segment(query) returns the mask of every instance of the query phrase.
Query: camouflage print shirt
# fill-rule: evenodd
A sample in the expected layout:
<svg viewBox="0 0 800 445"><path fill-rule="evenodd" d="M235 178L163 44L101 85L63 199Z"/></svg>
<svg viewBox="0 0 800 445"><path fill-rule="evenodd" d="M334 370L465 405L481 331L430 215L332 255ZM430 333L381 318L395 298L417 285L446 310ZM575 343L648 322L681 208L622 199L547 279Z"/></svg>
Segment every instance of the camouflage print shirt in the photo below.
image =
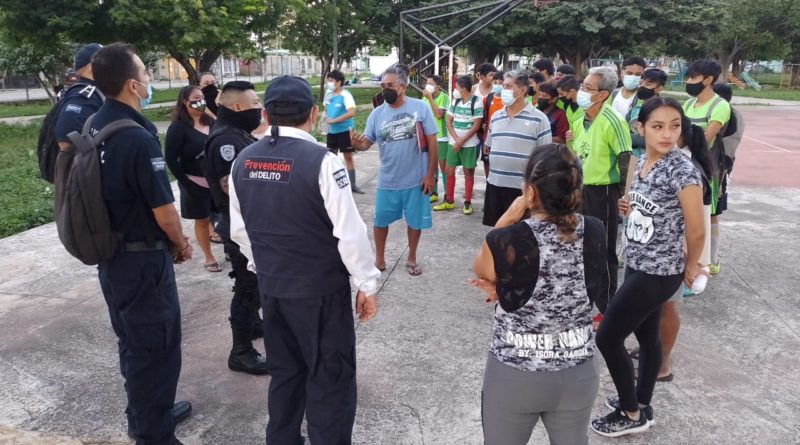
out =
<svg viewBox="0 0 800 445"><path fill-rule="evenodd" d="M529 219L508 227L494 230L488 234L486 240L494 258L499 302L496 308L491 353L504 364L526 371L556 371L576 366L590 359L594 353L594 336L591 324L592 307L587 291L584 262L584 217L579 216L575 242L563 242L555 224L535 219ZM604 245L591 254L605 258Z"/></svg>
<svg viewBox="0 0 800 445"><path fill-rule="evenodd" d="M650 274L663 276L681 274L684 270L683 240L685 228L684 218L678 195L685 188L691 185L702 186L702 177L690 159L679 150L675 149L669 152L656 162L644 178L639 177L647 158L646 154L638 161L628 197L630 202L630 212L625 232L628 243L626 249L626 265L632 269Z"/></svg>

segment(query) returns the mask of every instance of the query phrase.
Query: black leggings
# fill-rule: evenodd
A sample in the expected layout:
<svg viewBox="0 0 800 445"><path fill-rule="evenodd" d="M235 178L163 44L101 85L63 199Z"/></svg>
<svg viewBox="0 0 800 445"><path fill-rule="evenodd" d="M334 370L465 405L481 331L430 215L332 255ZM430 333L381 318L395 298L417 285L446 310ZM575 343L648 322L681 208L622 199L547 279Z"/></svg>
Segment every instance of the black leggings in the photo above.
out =
<svg viewBox="0 0 800 445"><path fill-rule="evenodd" d="M649 274L626 267L624 281L609 305L596 335L596 344L604 358L620 398L620 407L626 411L637 411L639 404L650 405L655 384L662 360L662 354L659 335L661 307L677 290L681 283L683 274L663 276ZM624 345L624 341L631 333L635 334L640 347L638 381L634 384L634 373L632 361Z"/></svg>

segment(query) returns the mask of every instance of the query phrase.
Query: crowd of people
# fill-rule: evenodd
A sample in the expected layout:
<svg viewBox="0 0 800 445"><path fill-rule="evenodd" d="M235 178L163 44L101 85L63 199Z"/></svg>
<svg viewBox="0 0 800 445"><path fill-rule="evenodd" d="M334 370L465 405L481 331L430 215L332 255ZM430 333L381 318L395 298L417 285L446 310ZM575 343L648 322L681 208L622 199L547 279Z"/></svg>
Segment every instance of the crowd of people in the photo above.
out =
<svg viewBox="0 0 800 445"><path fill-rule="evenodd" d="M424 273L417 257L421 233L434 225L432 213L456 209L456 169L464 172L463 215L474 213L475 173L480 158L486 175L482 223L491 228L474 260L475 278L469 281L494 305L494 326L482 387L483 430L486 444L526 444L540 418L553 443L586 444L589 429L608 438L642 432L654 423L652 400L655 383L674 379L669 359L678 335L680 299L703 290L694 285L699 276L719 273L719 217L727 207L727 175L744 126L740 114L730 108L731 88L717 82L722 68L714 60L700 60L688 67L685 104L660 96L668 76L639 57L628 58L618 67L594 67L580 80L574 67L540 59L528 70L503 72L486 62L471 75L456 76L451 98L445 80L436 74L425 79L420 100L410 96L408 69L400 64L386 70L363 132L354 131L357 106L341 72L331 71L325 81L324 111L319 111L307 81L289 75L272 80L261 101L250 82L232 81L219 87L212 73L202 73L198 84L181 88L162 152L155 128L140 112L152 95L149 74L131 45L83 46L74 57L79 86L66 91L55 126L59 149L71 151L75 132L104 138L97 141L103 195L112 227L122 239L119 249L99 262L99 278L117 340L127 399L128 434L139 444L178 444L174 425L190 416L191 404L174 400L180 369L180 307L173 265L190 260L194 252L177 213L166 170L176 178L180 192L180 217L194 221L195 239L209 274L223 271L210 243L222 243L234 282L229 315L232 344L227 366L233 371L270 376L266 443L294 445L305 442L299 431L305 416L311 443L350 444L357 403L353 289L357 316L364 322L377 315L377 283L386 266L385 250L390 225L402 219L407 227L408 251L404 270L414 277ZM353 197L364 192L358 185L353 153L375 148L379 151L373 230L375 253ZM603 356L617 392L606 399L610 414L590 419L600 382L595 349ZM135 124L110 135L102 129L123 119ZM633 333L639 348L628 352L624 340ZM263 336L266 357L252 343ZM325 133L325 148L312 134Z"/></svg>

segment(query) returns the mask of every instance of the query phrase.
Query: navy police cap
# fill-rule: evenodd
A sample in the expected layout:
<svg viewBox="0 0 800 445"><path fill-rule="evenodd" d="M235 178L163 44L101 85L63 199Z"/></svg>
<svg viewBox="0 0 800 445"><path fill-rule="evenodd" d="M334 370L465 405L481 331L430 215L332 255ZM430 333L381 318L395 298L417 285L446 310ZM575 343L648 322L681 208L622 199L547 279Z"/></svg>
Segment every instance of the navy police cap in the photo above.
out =
<svg viewBox="0 0 800 445"><path fill-rule="evenodd" d="M310 85L305 79L295 76L290 76L286 75L274 79L267 88L264 95L264 107L271 113L277 115L294 115L304 113L314 106L314 100Z"/></svg>

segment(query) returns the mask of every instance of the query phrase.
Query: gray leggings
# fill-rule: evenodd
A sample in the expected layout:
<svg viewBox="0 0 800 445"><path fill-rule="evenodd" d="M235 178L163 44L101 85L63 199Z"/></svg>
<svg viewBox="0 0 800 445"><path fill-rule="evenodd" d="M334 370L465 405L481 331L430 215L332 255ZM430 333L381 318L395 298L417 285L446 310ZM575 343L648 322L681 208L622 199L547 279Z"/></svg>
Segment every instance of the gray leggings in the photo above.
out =
<svg viewBox="0 0 800 445"><path fill-rule="evenodd" d="M541 417L552 445L588 445L587 431L592 409L599 388L599 372L594 358L578 366L559 371L523 371L501 363L490 352L485 372L482 395L482 417L485 445L524 445L528 443L534 427Z"/></svg>

